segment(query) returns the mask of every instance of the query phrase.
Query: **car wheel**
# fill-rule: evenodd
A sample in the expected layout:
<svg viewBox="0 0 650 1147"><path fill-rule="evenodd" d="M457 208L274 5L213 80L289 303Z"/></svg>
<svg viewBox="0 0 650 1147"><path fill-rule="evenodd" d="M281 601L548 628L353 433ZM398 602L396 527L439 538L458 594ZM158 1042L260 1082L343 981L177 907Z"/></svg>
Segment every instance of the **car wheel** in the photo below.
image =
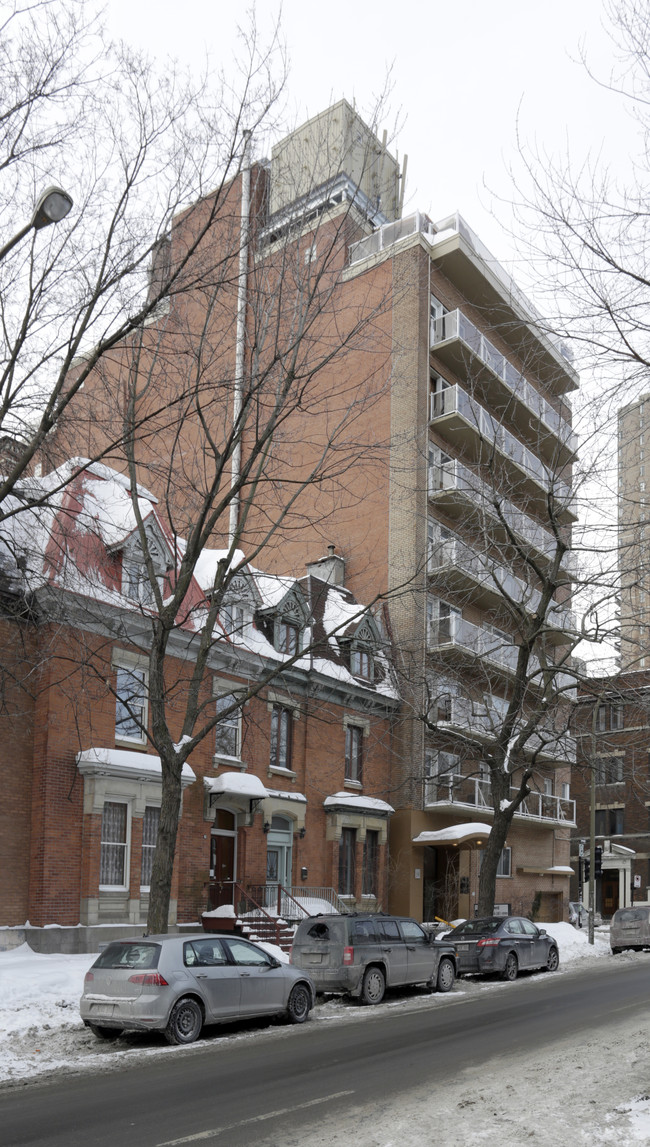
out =
<svg viewBox="0 0 650 1147"><path fill-rule="evenodd" d="M507 955L505 964L502 973L502 979L509 981L513 981L517 978L518 970L518 961L515 953L511 952Z"/></svg>
<svg viewBox="0 0 650 1147"><path fill-rule="evenodd" d="M386 983L384 974L381 968L375 966L371 966L365 970L362 983L361 994L361 999L364 1004L373 1005L379 1004L384 996Z"/></svg>
<svg viewBox="0 0 650 1147"><path fill-rule="evenodd" d="M546 965L546 971L553 972L557 970L559 966L559 954L557 948L551 947L548 953Z"/></svg>
<svg viewBox="0 0 650 1147"><path fill-rule="evenodd" d="M455 981L455 968L452 960L448 958L442 958L439 965L436 986L438 992L448 992L453 988Z"/></svg>
<svg viewBox="0 0 650 1147"><path fill-rule="evenodd" d="M200 1034L203 1024L203 1015L200 1005L193 998L185 997L178 1000L172 1009L165 1031L165 1037L170 1044L188 1044L194 1042Z"/></svg>
<svg viewBox="0 0 650 1147"><path fill-rule="evenodd" d="M298 983L291 989L287 1004L287 1017L290 1023L295 1024L300 1024L305 1022L308 1018L312 1003L311 994L306 984Z"/></svg>
<svg viewBox="0 0 650 1147"><path fill-rule="evenodd" d="M117 1039L122 1033L122 1029L118 1028L111 1028L91 1023L87 1025L92 1033L98 1038L102 1040L109 1041Z"/></svg>

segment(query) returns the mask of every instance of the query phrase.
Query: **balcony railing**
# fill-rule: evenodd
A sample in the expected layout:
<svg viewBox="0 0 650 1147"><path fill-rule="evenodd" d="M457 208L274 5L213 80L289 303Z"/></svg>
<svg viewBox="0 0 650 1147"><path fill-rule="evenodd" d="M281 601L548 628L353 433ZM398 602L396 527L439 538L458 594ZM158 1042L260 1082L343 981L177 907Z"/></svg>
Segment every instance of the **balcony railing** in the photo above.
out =
<svg viewBox="0 0 650 1147"><path fill-rule="evenodd" d="M512 365L509 361L460 310L456 309L430 321L430 345L434 346L440 343L458 339L503 382L509 392L525 405L532 414L541 421L552 433L558 437L568 450L574 452L577 446L577 438L570 425Z"/></svg>
<svg viewBox="0 0 650 1147"><path fill-rule="evenodd" d="M507 702L503 702L503 708L497 705L498 698L493 698L488 702L447 693L439 703L436 721L438 728L459 732L471 739L484 743L495 738L503 722L507 708ZM549 759L570 764L575 763L576 755L576 739L566 732L558 733L551 727L541 724L538 732L531 735L524 749L524 754L528 756L536 752ZM439 692L444 693L444 684Z"/></svg>
<svg viewBox="0 0 650 1147"><path fill-rule="evenodd" d="M484 263L499 282L505 296L514 301L524 314L532 320L534 325L541 329L542 318L538 310L513 279L477 236L459 213L434 223L426 214L416 212L400 220L381 226L371 235L350 246L350 262L351 266L390 247L400 240L412 234L420 233L431 246L448 237L447 232L456 233L473 249L476 256ZM572 356L569 347L549 331L543 331L544 335L568 364L572 364Z"/></svg>
<svg viewBox="0 0 650 1147"><path fill-rule="evenodd" d="M429 466L428 475L428 496L435 499L441 492L454 490L466 495L469 501L480 509L497 523L499 522L494 504L494 491L476 474L457 459L448 462ZM550 560L554 557L556 550L556 542L552 534L528 515L516 507L508 499L502 498L499 503L500 512L507 525L522 542ZM563 566L569 570L572 564L569 554L564 556Z"/></svg>
<svg viewBox="0 0 650 1147"><path fill-rule="evenodd" d="M456 569L465 573L486 591L498 596L505 595L517 604L525 607L528 612L533 613L537 611L541 597L540 592L522 581L500 565L491 561L487 555L480 554L457 536L430 543L427 566L429 574ZM575 631L576 620L573 612L558 603L547 612L548 627L562 631Z"/></svg>
<svg viewBox="0 0 650 1147"><path fill-rule="evenodd" d="M425 782L425 806L455 805L480 810L482 815L493 812L490 781L477 778L470 778L451 773L446 773L427 778ZM544 822L562 823L568 825L575 825L575 800L539 793L532 792L518 808L515 817ZM510 787L510 800L516 796L518 788Z"/></svg>
<svg viewBox="0 0 650 1147"><path fill-rule="evenodd" d="M428 628L428 646L430 650L447 646L458 647L511 672L515 671L519 654L519 647L507 641L504 636L496 634L452 613L447 617L430 620ZM529 674L539 671L539 660L531 655L528 670Z"/></svg>
<svg viewBox="0 0 650 1147"><path fill-rule="evenodd" d="M541 460L495 419L481 405L459 386L455 384L431 395L431 421L435 422L454 413L458 414L477 434L486 443L489 453L494 448L511 461L528 477L534 481L546 492L552 490L557 498L568 504L571 496L570 486L546 468Z"/></svg>

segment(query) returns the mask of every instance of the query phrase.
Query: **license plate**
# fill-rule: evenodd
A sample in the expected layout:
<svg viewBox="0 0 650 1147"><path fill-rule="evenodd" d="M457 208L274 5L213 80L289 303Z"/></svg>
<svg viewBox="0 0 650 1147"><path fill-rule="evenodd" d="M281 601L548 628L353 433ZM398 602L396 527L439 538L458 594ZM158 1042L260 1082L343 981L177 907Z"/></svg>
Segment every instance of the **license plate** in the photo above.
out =
<svg viewBox="0 0 650 1147"><path fill-rule="evenodd" d="M456 946L458 951L469 951L472 945L468 944L457 944Z"/></svg>
<svg viewBox="0 0 650 1147"><path fill-rule="evenodd" d="M91 1005L91 1008L93 1015L99 1018L109 1018L113 1016L115 1008L115 1005Z"/></svg>
<svg viewBox="0 0 650 1147"><path fill-rule="evenodd" d="M308 959L309 964L317 964L322 962L322 954L309 954Z"/></svg>

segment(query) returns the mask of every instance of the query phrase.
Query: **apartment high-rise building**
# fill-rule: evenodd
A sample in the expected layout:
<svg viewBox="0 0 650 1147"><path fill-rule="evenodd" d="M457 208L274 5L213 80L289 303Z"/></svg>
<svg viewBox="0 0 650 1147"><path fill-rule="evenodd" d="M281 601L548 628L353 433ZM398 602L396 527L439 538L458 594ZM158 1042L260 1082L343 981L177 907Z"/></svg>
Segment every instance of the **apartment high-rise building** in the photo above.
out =
<svg viewBox="0 0 650 1147"><path fill-rule="evenodd" d="M346 101L341 101L279 142L270 158L236 179L228 195L230 228L216 228L215 247L236 231L241 212L247 266L221 278L235 287L204 321L214 347L209 375L227 396L242 378L259 377L268 357L268 331L293 329L312 284L329 284L326 307L307 331L309 342L299 365L304 375L317 363L310 409L297 409L287 432L276 439L258 499L248 510L240 546L257 545L273 512L273 499L295 484L329 438L343 397L354 417L345 441L360 447L329 479L307 485L264 547L263 567L280 572L320 558L329 543L345 561L345 585L363 601L386 597L404 706L393 737L390 908L421 918L471 916L476 902L480 856L494 816L489 760L514 694L518 712L517 731L533 729L519 760L506 757L515 784L519 765L532 769L526 797L518 803L500 863L496 899L501 911L534 912L542 919L562 919L569 888L569 834L576 821L569 780L575 752L563 700L572 683L556 669L569 656L574 626L570 606L571 465L576 455L568 394L579 384L566 349L549 336L530 302L458 213L435 222L418 211L403 217L403 173L396 158ZM172 295L169 310L142 335L145 354L167 347L161 377L167 387L177 365L170 354L197 320L186 296ZM142 445L143 483L155 492L163 489L160 467L165 427L155 445ZM96 404L84 425L92 437L114 413L102 411L101 386L85 388L86 401ZM172 228L168 258L172 266L191 212ZM193 432L191 410L177 437L188 439L183 458L189 473ZM105 371L126 372L118 347ZM362 841L347 834L345 848L361 857ZM359 680L373 670L368 657L357 664ZM326 353L343 339L346 356ZM522 648L529 657L527 673L521 674ZM356 795L374 796L355 780Z"/></svg>
<svg viewBox="0 0 650 1147"><path fill-rule="evenodd" d="M620 409L618 416L618 514L619 536L618 543L621 599L620 608L621 670L628 671L650 667L650 509L650 392Z"/></svg>

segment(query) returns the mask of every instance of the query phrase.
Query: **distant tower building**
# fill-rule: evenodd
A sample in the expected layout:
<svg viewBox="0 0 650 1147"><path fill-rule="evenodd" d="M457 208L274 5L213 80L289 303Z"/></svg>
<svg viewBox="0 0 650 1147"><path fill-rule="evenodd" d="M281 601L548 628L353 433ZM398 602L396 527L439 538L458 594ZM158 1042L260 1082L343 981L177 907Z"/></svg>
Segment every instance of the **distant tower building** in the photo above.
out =
<svg viewBox="0 0 650 1147"><path fill-rule="evenodd" d="M636 401L622 408L618 415L618 508L619 530L619 564L621 576L621 670L648 668L650 663L650 502L646 487L650 421L650 393L646 393Z"/></svg>

